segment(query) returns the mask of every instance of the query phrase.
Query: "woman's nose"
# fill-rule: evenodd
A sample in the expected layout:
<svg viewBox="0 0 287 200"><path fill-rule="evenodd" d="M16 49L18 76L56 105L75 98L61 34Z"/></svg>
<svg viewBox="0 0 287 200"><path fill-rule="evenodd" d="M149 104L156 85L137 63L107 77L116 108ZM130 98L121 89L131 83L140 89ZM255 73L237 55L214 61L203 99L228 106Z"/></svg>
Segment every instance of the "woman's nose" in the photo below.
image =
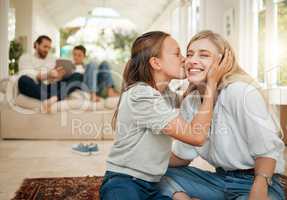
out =
<svg viewBox="0 0 287 200"><path fill-rule="evenodd" d="M191 58L190 60L191 64L195 65L199 64L199 61L195 58Z"/></svg>

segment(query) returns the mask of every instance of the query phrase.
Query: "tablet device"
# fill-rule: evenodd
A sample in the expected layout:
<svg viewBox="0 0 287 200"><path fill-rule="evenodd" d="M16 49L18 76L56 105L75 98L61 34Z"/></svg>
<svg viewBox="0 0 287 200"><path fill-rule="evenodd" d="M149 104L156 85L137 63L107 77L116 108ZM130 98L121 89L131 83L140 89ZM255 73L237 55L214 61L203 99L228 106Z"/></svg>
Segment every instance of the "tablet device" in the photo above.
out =
<svg viewBox="0 0 287 200"><path fill-rule="evenodd" d="M64 74L69 75L75 70L75 66L72 62L71 60L65 59L57 59L56 62L56 68L59 67L63 67L66 73Z"/></svg>

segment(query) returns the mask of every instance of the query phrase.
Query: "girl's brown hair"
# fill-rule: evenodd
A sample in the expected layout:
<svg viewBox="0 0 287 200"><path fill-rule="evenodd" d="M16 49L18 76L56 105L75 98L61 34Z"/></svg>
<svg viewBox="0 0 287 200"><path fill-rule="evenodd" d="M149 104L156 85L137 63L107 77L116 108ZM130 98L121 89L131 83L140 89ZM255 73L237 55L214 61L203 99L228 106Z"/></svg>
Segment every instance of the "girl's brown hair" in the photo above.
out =
<svg viewBox="0 0 287 200"><path fill-rule="evenodd" d="M155 88L156 86L153 75L151 66L149 60L153 57L160 57L163 43L166 38L171 35L164 32L158 31L154 31L145 33L137 38L134 42L131 49L131 56L125 67L123 75L123 80L121 92L119 101L115 112L112 121L112 126L115 131L117 117L122 94L130 88L137 82L144 82Z"/></svg>

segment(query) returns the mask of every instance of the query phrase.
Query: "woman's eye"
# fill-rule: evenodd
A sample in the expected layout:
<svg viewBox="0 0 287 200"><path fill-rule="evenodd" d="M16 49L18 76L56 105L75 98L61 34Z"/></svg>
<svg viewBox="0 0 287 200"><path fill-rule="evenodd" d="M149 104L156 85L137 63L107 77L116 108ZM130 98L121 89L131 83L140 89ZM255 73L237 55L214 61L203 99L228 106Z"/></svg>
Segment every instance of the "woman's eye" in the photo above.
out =
<svg viewBox="0 0 287 200"><path fill-rule="evenodd" d="M192 57L194 55L190 54L187 54L187 57Z"/></svg>
<svg viewBox="0 0 287 200"><path fill-rule="evenodd" d="M209 55L207 54L201 54L200 57L209 57Z"/></svg>

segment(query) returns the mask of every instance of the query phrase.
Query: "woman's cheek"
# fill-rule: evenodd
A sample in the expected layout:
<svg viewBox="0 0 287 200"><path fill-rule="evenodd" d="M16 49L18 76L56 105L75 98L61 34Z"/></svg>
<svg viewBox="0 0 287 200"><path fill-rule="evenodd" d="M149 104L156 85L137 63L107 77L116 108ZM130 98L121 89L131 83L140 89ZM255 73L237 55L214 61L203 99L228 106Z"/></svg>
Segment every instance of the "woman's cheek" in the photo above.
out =
<svg viewBox="0 0 287 200"><path fill-rule="evenodd" d="M205 60L207 61L203 62L204 67L206 71L210 71L208 70L212 67L213 61L211 60Z"/></svg>

